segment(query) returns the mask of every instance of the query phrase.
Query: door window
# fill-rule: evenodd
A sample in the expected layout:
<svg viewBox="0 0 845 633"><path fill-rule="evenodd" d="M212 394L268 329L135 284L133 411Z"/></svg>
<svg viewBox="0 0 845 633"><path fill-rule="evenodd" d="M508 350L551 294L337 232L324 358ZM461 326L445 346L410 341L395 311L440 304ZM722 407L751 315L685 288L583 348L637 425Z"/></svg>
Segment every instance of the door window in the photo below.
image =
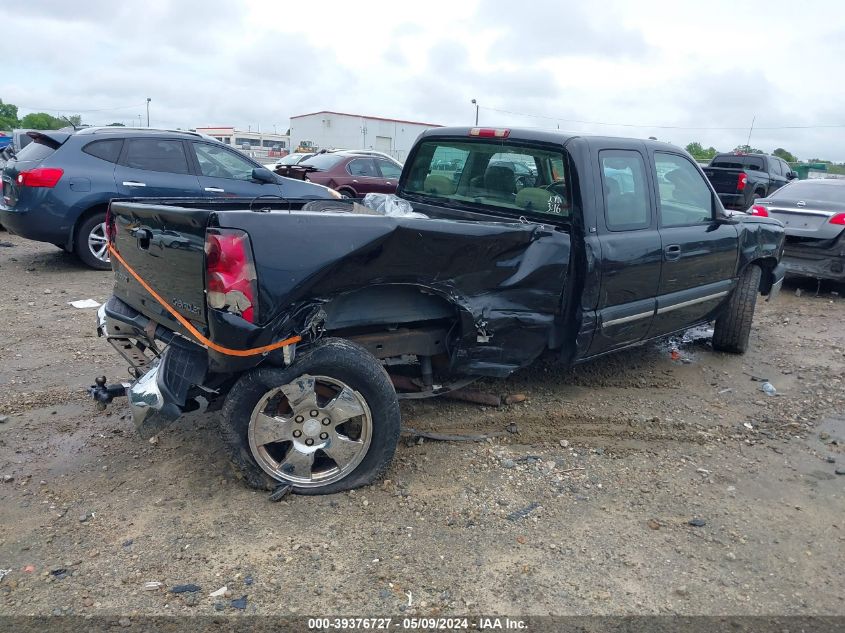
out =
<svg viewBox="0 0 845 633"><path fill-rule="evenodd" d="M688 160L682 156L655 151L655 163L659 194L659 207L661 226L680 226L700 224L710 222L713 216L711 191L704 178L696 167Z"/></svg>
<svg viewBox="0 0 845 633"><path fill-rule="evenodd" d="M628 150L602 150L599 155L602 168L602 182L604 191L606 224L609 230L614 231L634 230L648 228L651 224L651 218L644 160L639 152Z"/></svg>
<svg viewBox="0 0 845 633"><path fill-rule="evenodd" d="M252 179L252 173L255 166L244 158L225 148L203 143L193 143L194 149L202 176L248 181Z"/></svg>
<svg viewBox="0 0 845 633"><path fill-rule="evenodd" d="M368 158L354 159L348 164L347 169L351 176L370 177L379 177L373 160Z"/></svg>
<svg viewBox="0 0 845 633"><path fill-rule="evenodd" d="M401 174L401 168L393 163L386 160L378 160L377 163L383 177L389 179L398 179Z"/></svg>
<svg viewBox="0 0 845 633"><path fill-rule="evenodd" d="M129 139L124 163L128 167L143 170L181 174L189 174L188 162L182 141L155 139Z"/></svg>

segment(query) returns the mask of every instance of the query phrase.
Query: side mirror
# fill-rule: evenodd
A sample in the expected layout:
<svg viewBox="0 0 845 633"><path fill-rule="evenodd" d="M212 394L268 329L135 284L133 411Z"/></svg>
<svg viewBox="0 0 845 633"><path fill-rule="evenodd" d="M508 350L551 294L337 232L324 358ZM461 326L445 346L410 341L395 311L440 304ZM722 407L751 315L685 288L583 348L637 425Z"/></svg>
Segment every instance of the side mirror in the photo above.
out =
<svg viewBox="0 0 845 633"><path fill-rule="evenodd" d="M266 184L275 184L278 182L276 177L269 169L265 168L254 168L252 172L252 179L261 183Z"/></svg>
<svg viewBox="0 0 845 633"><path fill-rule="evenodd" d="M791 171L787 174L787 179L789 180L793 180L797 178L798 178L798 174L796 172L792 171Z"/></svg>

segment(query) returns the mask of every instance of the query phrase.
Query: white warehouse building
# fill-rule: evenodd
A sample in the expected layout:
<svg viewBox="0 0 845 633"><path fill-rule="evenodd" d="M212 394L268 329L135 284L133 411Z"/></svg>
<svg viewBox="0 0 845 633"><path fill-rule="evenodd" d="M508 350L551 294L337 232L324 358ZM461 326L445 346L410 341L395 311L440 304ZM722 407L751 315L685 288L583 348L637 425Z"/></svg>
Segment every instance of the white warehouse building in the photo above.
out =
<svg viewBox="0 0 845 633"><path fill-rule="evenodd" d="M423 131L442 126L435 124L327 111L320 112L294 116L290 120L290 146L293 151L303 142L310 143L320 149L369 149L384 152L403 162L415 140Z"/></svg>

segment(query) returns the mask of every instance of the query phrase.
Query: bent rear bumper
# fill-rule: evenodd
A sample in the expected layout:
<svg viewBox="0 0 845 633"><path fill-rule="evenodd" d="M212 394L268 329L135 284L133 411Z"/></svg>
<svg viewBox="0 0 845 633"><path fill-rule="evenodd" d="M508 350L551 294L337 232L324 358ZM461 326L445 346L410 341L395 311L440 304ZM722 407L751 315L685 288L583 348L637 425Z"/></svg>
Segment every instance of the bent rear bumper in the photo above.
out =
<svg viewBox="0 0 845 633"><path fill-rule="evenodd" d="M837 281L841 282L845 281L845 232L838 239L830 240L806 241L792 244L788 242L785 248L782 262L786 269L786 274L790 276L798 276Z"/></svg>
<svg viewBox="0 0 845 633"><path fill-rule="evenodd" d="M131 309L114 297L98 310L97 335L104 336L132 366L137 379L126 390L134 424L139 434L145 439L152 437L176 420L185 412L196 407L196 403L189 398L194 387L201 386L207 372L207 354L205 349L158 327L154 337L160 340L166 337L168 345L160 354L154 341L145 332L150 329L137 321L139 315L130 313Z"/></svg>
<svg viewBox="0 0 845 633"><path fill-rule="evenodd" d="M780 294L785 277L785 267L783 263L779 263L772 272L772 285L767 295L766 300L771 301L775 299Z"/></svg>
<svg viewBox="0 0 845 633"><path fill-rule="evenodd" d="M160 369L162 364L158 358L150 364L150 370L133 383L127 390L127 394L134 423L140 434L146 439L153 436L160 430L180 417L183 410L172 400L165 395L166 390L161 383L163 375Z"/></svg>

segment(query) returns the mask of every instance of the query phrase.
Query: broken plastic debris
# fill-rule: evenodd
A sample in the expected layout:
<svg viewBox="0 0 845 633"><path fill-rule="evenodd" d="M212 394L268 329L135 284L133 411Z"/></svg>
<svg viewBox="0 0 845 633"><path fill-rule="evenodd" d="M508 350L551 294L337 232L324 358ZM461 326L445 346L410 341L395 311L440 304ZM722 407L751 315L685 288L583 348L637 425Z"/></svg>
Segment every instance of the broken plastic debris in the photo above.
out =
<svg viewBox="0 0 845 633"><path fill-rule="evenodd" d="M91 308L96 308L100 307L100 303L92 299L86 299L82 300L77 300L69 302L72 307L80 309Z"/></svg>
<svg viewBox="0 0 845 633"><path fill-rule="evenodd" d="M210 593L209 596L212 597L221 597L225 595L225 594L228 590L227 586L224 585L224 586L215 591Z"/></svg>
<svg viewBox="0 0 845 633"><path fill-rule="evenodd" d="M421 218L425 220L428 216L414 211L411 203L393 194L367 193L363 199L363 205L386 216L395 217Z"/></svg>
<svg viewBox="0 0 845 633"><path fill-rule="evenodd" d="M767 381L761 385L761 390L768 395L771 396L775 395L777 392L776 388L771 383Z"/></svg>
<svg viewBox="0 0 845 633"><path fill-rule="evenodd" d="M143 587L145 591L152 591L157 590L163 586L163 582L154 581L150 581L145 583Z"/></svg>
<svg viewBox="0 0 845 633"><path fill-rule="evenodd" d="M9 574L12 570L10 569L0 569L0 581L2 581L8 573Z"/></svg>
<svg viewBox="0 0 845 633"><path fill-rule="evenodd" d="M753 430L754 427L753 426L750 422L744 422L743 425L746 428L750 430Z"/></svg>

